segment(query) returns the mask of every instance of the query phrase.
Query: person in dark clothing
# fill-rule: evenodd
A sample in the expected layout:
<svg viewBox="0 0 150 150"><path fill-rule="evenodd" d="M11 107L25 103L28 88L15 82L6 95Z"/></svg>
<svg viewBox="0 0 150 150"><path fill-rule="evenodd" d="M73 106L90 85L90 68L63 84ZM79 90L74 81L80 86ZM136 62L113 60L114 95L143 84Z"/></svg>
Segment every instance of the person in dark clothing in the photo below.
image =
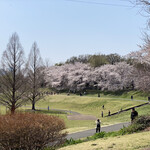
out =
<svg viewBox="0 0 150 150"><path fill-rule="evenodd" d="M99 119L97 119L96 128L96 133L100 132L101 124L100 126L101 123Z"/></svg>
<svg viewBox="0 0 150 150"><path fill-rule="evenodd" d="M136 109L134 107L132 108L131 117L131 121L132 123L134 119L138 116L138 112L134 110Z"/></svg>
<svg viewBox="0 0 150 150"><path fill-rule="evenodd" d="M104 105L102 107L104 110Z"/></svg>
<svg viewBox="0 0 150 150"><path fill-rule="evenodd" d="M110 114L110 109L108 112L108 116L110 116L111 112Z"/></svg>
<svg viewBox="0 0 150 150"><path fill-rule="evenodd" d="M103 110L101 113L101 117L103 117Z"/></svg>

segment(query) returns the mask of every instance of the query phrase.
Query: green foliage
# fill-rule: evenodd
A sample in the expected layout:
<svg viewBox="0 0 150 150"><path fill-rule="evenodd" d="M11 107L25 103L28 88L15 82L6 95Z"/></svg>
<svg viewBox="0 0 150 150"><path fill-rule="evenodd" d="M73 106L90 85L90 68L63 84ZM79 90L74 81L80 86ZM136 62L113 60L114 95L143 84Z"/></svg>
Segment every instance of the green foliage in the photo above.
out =
<svg viewBox="0 0 150 150"><path fill-rule="evenodd" d="M119 55L115 53L116 54L112 54L106 55L106 60L107 58L108 63L113 65L118 62L125 61L125 59L124 59Z"/></svg>
<svg viewBox="0 0 150 150"><path fill-rule="evenodd" d="M66 59L68 60L64 63L70 64L69 63L73 64L77 62L84 63L88 63L91 56L92 55L79 55L78 57L74 56L69 59Z"/></svg>
<svg viewBox="0 0 150 150"><path fill-rule="evenodd" d="M98 67L103 65L108 64L107 59L105 55L94 55L89 59L89 63L90 63L92 67Z"/></svg>
<svg viewBox="0 0 150 150"><path fill-rule="evenodd" d="M77 62L84 63L90 63L90 65L94 67L98 67L106 64L111 64L113 65L118 62L125 61L127 60L124 59L119 55L115 53L115 54L104 55L104 54L87 55L80 55L76 57L77 56L74 56L66 60L68 61L64 62L68 64L70 63L73 64ZM58 66L62 65L62 63L61 63L59 64L54 64Z"/></svg>
<svg viewBox="0 0 150 150"><path fill-rule="evenodd" d="M87 139L91 140L94 140L100 138L102 138L106 136L106 132L99 132L101 133L96 133L92 136Z"/></svg>
<svg viewBox="0 0 150 150"><path fill-rule="evenodd" d="M121 135L117 133L119 132L114 131L112 132L107 132L105 136L106 137L114 137L119 135Z"/></svg>
<svg viewBox="0 0 150 150"><path fill-rule="evenodd" d="M132 133L141 131L147 128L148 127L150 127L150 116L141 116L137 118L136 118L132 124L130 126L122 128L122 129L118 131L119 136L120 135L131 134Z"/></svg>
<svg viewBox="0 0 150 150"><path fill-rule="evenodd" d="M82 143L84 141L80 139L76 140L75 140L71 138L70 140L66 140L65 144L64 145L64 146L77 144L80 143Z"/></svg>

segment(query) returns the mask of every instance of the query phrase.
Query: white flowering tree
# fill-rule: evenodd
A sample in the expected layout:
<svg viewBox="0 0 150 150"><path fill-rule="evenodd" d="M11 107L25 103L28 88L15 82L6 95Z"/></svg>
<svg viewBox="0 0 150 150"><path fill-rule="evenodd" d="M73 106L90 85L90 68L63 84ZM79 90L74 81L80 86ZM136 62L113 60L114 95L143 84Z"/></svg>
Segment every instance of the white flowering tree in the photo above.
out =
<svg viewBox="0 0 150 150"><path fill-rule="evenodd" d="M145 42L143 46L141 46L139 51L133 52L128 56L133 59L134 59L134 64L138 70L137 73L136 82L135 82L138 89L144 90L145 91L149 91L150 87L150 37L147 35L145 39Z"/></svg>
<svg viewBox="0 0 150 150"><path fill-rule="evenodd" d="M47 83L47 85L58 90L69 90L73 91L75 90L79 91L88 88L92 88L104 90L120 90L125 89L130 87L133 82L134 79L133 72L135 70L134 67L124 62L123 62L112 65L105 65L100 67L94 68L87 64L79 63L71 64L67 64L60 66L53 66L45 70L45 75L46 73L45 79Z"/></svg>

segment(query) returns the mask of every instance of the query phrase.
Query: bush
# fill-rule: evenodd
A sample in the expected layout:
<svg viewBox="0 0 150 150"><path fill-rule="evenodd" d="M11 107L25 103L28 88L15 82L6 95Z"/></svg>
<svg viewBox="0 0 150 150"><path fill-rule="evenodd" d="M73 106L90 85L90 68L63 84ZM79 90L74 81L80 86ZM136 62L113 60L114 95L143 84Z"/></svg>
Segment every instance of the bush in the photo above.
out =
<svg viewBox="0 0 150 150"><path fill-rule="evenodd" d="M106 135L106 132L102 132L98 133L95 133L91 138L91 139L95 139L102 138Z"/></svg>
<svg viewBox="0 0 150 150"><path fill-rule="evenodd" d="M79 139L77 140L75 140L71 138L72 139L66 140L66 141L64 145L62 146L74 145L75 144L82 143L84 141Z"/></svg>
<svg viewBox="0 0 150 150"><path fill-rule="evenodd" d="M3 150L39 150L45 148L48 144L50 147L54 147L64 143L66 135L66 133L62 133L61 130L65 129L65 125L63 121L57 117L39 114L23 113L25 114L5 115L1 115L0 118L0 149Z"/></svg>
<svg viewBox="0 0 150 150"><path fill-rule="evenodd" d="M133 123L129 126L120 130L119 132L123 134L122 135L126 134L130 134L136 132L141 131L149 127L150 127L150 116L141 116L137 118L136 118Z"/></svg>

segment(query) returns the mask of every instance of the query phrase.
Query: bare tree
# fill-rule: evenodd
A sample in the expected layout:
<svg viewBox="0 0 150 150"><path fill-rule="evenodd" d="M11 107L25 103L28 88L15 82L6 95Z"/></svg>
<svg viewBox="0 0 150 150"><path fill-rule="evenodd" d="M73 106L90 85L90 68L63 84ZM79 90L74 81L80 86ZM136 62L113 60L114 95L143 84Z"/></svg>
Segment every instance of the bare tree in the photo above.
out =
<svg viewBox="0 0 150 150"><path fill-rule="evenodd" d="M39 50L36 42L34 42L31 49L28 60L28 84L29 88L28 97L32 104L32 110L35 110L35 103L40 100L43 96L40 93L39 89L41 85L42 73L42 60L40 56L40 52Z"/></svg>
<svg viewBox="0 0 150 150"><path fill-rule="evenodd" d="M148 18L147 23L149 28L150 26L150 18L149 20L150 16L150 0L131 0L131 3L132 1L135 5L140 6L141 10L140 12L145 12L141 14L143 15L141 16L147 17Z"/></svg>
<svg viewBox="0 0 150 150"><path fill-rule="evenodd" d="M51 63L49 58L46 58L44 64L45 67L47 68L51 66L53 64Z"/></svg>
<svg viewBox="0 0 150 150"><path fill-rule="evenodd" d="M4 105L9 108L12 114L14 113L16 109L22 105L25 101L26 83L24 64L24 54L23 49L21 45L19 39L19 35L18 37L17 33L14 33L9 40L9 42L6 49L3 53L1 61L2 61L2 68L0 71L0 85L1 90L0 97L0 103Z"/></svg>

